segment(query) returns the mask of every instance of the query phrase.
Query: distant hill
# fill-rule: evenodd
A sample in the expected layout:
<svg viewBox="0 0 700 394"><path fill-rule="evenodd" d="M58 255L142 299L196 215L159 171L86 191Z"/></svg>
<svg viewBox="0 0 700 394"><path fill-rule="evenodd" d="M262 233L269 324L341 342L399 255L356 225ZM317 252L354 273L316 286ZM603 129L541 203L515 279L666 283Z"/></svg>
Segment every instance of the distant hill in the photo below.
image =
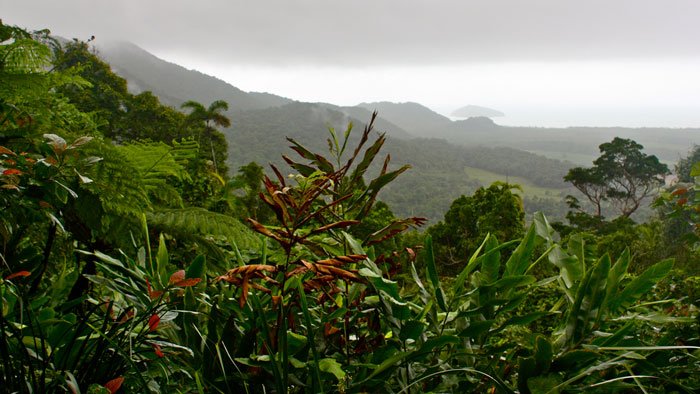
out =
<svg viewBox="0 0 700 394"><path fill-rule="evenodd" d="M267 93L247 93L219 79L194 70L189 70L179 65L168 62L157 57L132 43L124 42L103 44L98 47L99 55L112 66L113 70L128 81L130 90L135 92L150 91L159 97L166 104L177 107L185 101L192 100L207 104L215 100L222 99L228 102L232 113L247 110L265 108L287 104L293 100Z"/></svg>
<svg viewBox="0 0 700 394"><path fill-rule="evenodd" d="M357 106L372 111L377 110L381 117L398 126L410 133L416 136L428 136L435 137L434 132L449 126L453 122L448 118L439 114L420 104L412 102L401 103L383 102L375 102L371 103L362 103Z"/></svg>
<svg viewBox="0 0 700 394"><path fill-rule="evenodd" d="M517 176L528 179L532 184L552 190L552 199L557 200L561 191L566 188L562 178L572 163L566 163L512 148L486 147L467 147L451 144L444 140L436 139L391 137L391 133L386 133L390 136L383 152L391 154L393 166L409 163L413 167L388 186L381 196L394 210L397 214L426 216L434 221L440 219L453 200L462 194L469 194L484 184L476 177L470 175L470 168L477 168L503 175L502 180ZM281 154L293 155L284 138L291 137L313 150L323 152L327 151L328 126L343 131L348 122L353 122L359 131L369 119L369 111L350 110L358 117L348 115L346 108L315 104L294 102L283 106L242 112L225 132L229 143L229 159L231 168L237 168L251 161L255 161L262 165L274 164L284 171L290 171L281 160ZM376 125L376 131L386 131L391 124L379 121Z"/></svg>
<svg viewBox="0 0 700 394"><path fill-rule="evenodd" d="M387 187L381 196L400 215L417 215L439 220L455 198L462 194L472 193L486 179L499 179L506 181L511 177L527 180L534 187L546 189L536 202L529 203L526 195L526 206L542 208L561 204L561 194L569 193L561 177L576 164L588 164L597 156L599 144L610 140L617 135L639 141L652 153L667 161L675 161L700 139L700 130L690 129L571 128L559 129L500 126L488 117L473 117L455 122L418 103L397 103L385 102L363 103L353 107L342 107L325 103L303 103L269 93L245 92L224 81L165 61L132 44L121 44L99 48L101 56L113 66L116 72L128 80L130 88L135 92L150 90L168 104L177 107L184 101L193 99L206 104L218 99L225 99L231 106L232 127L224 131L229 142L229 160L232 171L251 161L264 165L271 162L282 166L281 154L292 154L284 137L292 137L320 152L327 152L328 126L343 131L350 121L360 130L375 110L380 111L375 130L388 133L389 139L386 148L396 166L408 163L414 167ZM551 202L543 202L541 196L551 196ZM555 212L565 212L565 208L557 206Z"/></svg>
<svg viewBox="0 0 700 394"><path fill-rule="evenodd" d="M467 105L456 110L451 113L451 116L460 118L483 117L488 117L488 118L505 116L504 113L494 109L473 105Z"/></svg>
<svg viewBox="0 0 700 394"><path fill-rule="evenodd" d="M314 103L317 105L330 109L341 112L352 118L363 120L363 123L370 119L373 111L362 107L356 106L349 107L347 106L343 107L325 103ZM387 120L379 114L375 123L376 129L387 133L387 135L403 139L409 139L415 137L402 128ZM355 124L355 126L360 126L359 124Z"/></svg>

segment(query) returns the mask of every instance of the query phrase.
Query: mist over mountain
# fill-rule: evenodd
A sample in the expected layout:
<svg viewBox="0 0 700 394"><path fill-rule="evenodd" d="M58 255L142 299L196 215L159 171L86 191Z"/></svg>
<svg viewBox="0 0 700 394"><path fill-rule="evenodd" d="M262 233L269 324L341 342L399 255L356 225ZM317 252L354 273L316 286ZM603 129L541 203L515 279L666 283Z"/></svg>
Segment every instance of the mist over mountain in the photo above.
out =
<svg viewBox="0 0 700 394"><path fill-rule="evenodd" d="M368 109L378 111L381 117L401 127L416 136L428 136L437 129L447 127L451 122L450 118L445 117L418 103L410 102L403 103L381 102L375 102L371 103L362 103L357 106Z"/></svg>
<svg viewBox="0 0 700 394"><path fill-rule="evenodd" d="M473 105L468 105L457 109L451 113L451 116L460 118L481 117L501 117L506 115L503 112L490 108Z"/></svg>
<svg viewBox="0 0 700 394"><path fill-rule="evenodd" d="M286 104L294 100L268 93L245 92L222 80L195 70L189 70L179 65L162 60L134 44L127 42L113 42L98 46L99 54L111 65L115 72L125 78L129 83L129 87L133 92L150 91L159 97L165 103L178 108L184 101L191 100L206 103L221 99L228 102L233 113L247 110L264 108Z"/></svg>

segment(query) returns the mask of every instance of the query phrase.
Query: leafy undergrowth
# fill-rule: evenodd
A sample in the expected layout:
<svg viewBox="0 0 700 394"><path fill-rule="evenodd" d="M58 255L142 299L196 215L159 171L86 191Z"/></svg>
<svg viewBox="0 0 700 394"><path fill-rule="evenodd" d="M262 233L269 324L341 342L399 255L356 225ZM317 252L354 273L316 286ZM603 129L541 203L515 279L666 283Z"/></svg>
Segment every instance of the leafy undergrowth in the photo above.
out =
<svg viewBox="0 0 700 394"><path fill-rule="evenodd" d="M544 216L538 213L522 238L503 242L487 234L453 277L440 277L432 238L403 234L426 223L422 217L396 218L376 203L379 191L409 168L392 168L389 155L378 161L386 137L371 134L375 115L356 139L350 126L341 135L331 129L327 157L289 139L295 158L283 157L296 173L286 178L273 166L274 178L263 178L260 199L269 209L269 220L249 219L247 229L227 207L242 205L226 190L235 189L218 171L213 129L195 125L192 134L173 141L142 141L117 146L103 136L98 111L81 110L76 103L86 102L101 110L120 82L106 74L98 90L76 73L89 67L48 71L52 60L46 36L0 25L0 81L7 81L0 96L0 299L0 387L7 392L137 393L274 392L397 392L551 393L570 392L695 392L699 391L698 279L673 272L673 260L662 260L633 275L630 249L614 256L597 252L586 236L573 233L562 243ZM368 170L377 159L379 171L367 181ZM193 137L209 137L204 152ZM127 107L117 103L109 114L114 115ZM244 194L258 194L253 181ZM105 72L105 66L93 60L91 65ZM129 95L120 99L133 106ZM367 223L381 224L368 231Z"/></svg>

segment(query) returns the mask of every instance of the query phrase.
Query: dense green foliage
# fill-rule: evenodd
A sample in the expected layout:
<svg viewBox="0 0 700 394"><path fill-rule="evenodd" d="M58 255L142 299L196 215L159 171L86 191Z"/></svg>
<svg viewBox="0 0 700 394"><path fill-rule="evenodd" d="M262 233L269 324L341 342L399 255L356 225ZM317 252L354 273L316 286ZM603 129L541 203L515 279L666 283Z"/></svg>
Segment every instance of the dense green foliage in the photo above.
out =
<svg viewBox="0 0 700 394"><path fill-rule="evenodd" d="M487 188L480 188L471 196L462 196L454 201L445 216L444 220L431 227L428 231L432 238L435 246L435 256L441 263L441 274L455 274L463 269L471 255L477 250L483 239L490 235L496 239L507 240L520 238L524 234L525 222L525 214L520 196L512 191L518 186L499 183L495 183Z"/></svg>
<svg viewBox="0 0 700 394"><path fill-rule="evenodd" d="M412 231L426 222L425 218L395 216L389 203L379 201L383 190L411 172L408 165L394 166L391 161L409 162L415 152L394 155L386 135L374 132L376 113L362 131L330 129L326 147L306 146L293 134L287 140L293 152L283 156L285 172L272 165L270 178L256 163L247 163L230 179L222 166L226 147L209 121L224 125L223 103L188 103L189 116L163 105L149 92L131 95L121 80L80 41L60 47L43 32L32 33L0 24L0 387L7 392L139 393L270 392L450 392L549 393L591 391L692 393L700 389L698 322L699 285L697 274L697 183L684 183L661 194L659 221L641 225L625 221L606 223L606 231L583 233L571 227L560 236L541 213L526 228L522 201L513 185L497 183L455 200L444 221L424 234ZM450 261L443 254L460 255L453 276L439 275ZM437 160L428 169L439 175L445 160ZM289 119L290 130L304 126Z"/></svg>

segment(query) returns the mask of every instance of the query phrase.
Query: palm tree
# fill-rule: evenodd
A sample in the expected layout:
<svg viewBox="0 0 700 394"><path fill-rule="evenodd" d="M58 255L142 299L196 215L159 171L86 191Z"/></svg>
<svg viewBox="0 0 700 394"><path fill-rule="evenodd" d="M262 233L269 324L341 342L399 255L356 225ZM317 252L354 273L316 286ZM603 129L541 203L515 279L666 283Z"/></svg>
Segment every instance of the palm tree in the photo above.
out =
<svg viewBox="0 0 700 394"><path fill-rule="evenodd" d="M217 160L214 152L212 135L216 130L215 126L224 127L229 127L231 123L230 119L222 113L229 109L228 103L223 100L217 100L211 103L208 108L205 108L203 104L192 100L182 103L181 108L186 108L192 110L188 116L192 120L200 122L204 122L204 130L208 139L209 139L212 156L216 173L218 174Z"/></svg>

